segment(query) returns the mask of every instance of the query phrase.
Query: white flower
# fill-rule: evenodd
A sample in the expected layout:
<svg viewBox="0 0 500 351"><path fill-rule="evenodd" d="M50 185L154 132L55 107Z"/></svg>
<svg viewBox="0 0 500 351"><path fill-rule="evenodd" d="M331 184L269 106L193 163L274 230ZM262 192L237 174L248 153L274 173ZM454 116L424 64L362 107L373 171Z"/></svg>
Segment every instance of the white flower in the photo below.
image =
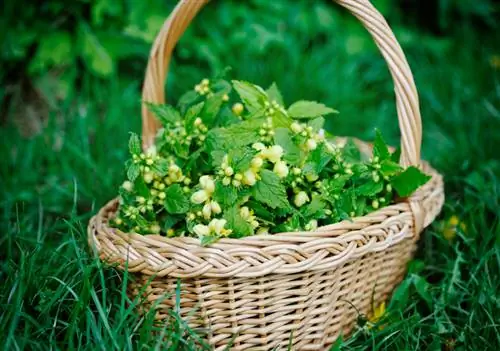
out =
<svg viewBox="0 0 500 351"><path fill-rule="evenodd" d="M152 173L150 172L146 172L148 173L145 173L143 177L146 184L147 182L148 184L152 182L154 177Z"/></svg>
<svg viewBox="0 0 500 351"><path fill-rule="evenodd" d="M310 183L311 181L311 183L316 181L319 177L317 174L312 173L308 173L306 174L306 178Z"/></svg>
<svg viewBox="0 0 500 351"><path fill-rule="evenodd" d="M279 145L274 145L262 151L261 152L261 153L263 157L268 159L270 162L275 163L280 160L282 155L283 155L283 148Z"/></svg>
<svg viewBox="0 0 500 351"><path fill-rule="evenodd" d="M123 188L128 192L132 191L133 188L133 184L129 181L125 181L122 185Z"/></svg>
<svg viewBox="0 0 500 351"><path fill-rule="evenodd" d="M298 207L300 207L310 200L309 197L306 192L302 191L301 191L295 196L294 200L294 204Z"/></svg>
<svg viewBox="0 0 500 351"><path fill-rule="evenodd" d="M317 220L313 219L314 220L310 220L305 226L305 229L310 231L313 230L317 229L318 225Z"/></svg>
<svg viewBox="0 0 500 351"><path fill-rule="evenodd" d="M255 172L251 169L248 169L243 175L242 183L246 185L253 186L256 182L256 176Z"/></svg>
<svg viewBox="0 0 500 351"><path fill-rule="evenodd" d="M267 148L265 146L263 143L257 142L252 145L252 148L256 150L261 151Z"/></svg>
<svg viewBox="0 0 500 351"><path fill-rule="evenodd" d="M193 227L193 231L199 236L205 236L209 235L210 231L209 227L205 225L201 224L198 224Z"/></svg>
<svg viewBox="0 0 500 351"><path fill-rule="evenodd" d="M202 122L201 118L197 117L194 122L194 126L198 126L202 124Z"/></svg>
<svg viewBox="0 0 500 351"><path fill-rule="evenodd" d="M222 210L218 202L214 201L211 201L210 203L211 211L216 214L218 214L222 212Z"/></svg>
<svg viewBox="0 0 500 351"><path fill-rule="evenodd" d="M320 129L318 132L317 136L319 140L323 140L325 136L325 131L324 129Z"/></svg>
<svg viewBox="0 0 500 351"><path fill-rule="evenodd" d="M204 205L202 211L203 216L205 219L209 219L211 217L212 211L211 205L208 203Z"/></svg>
<svg viewBox="0 0 500 351"><path fill-rule="evenodd" d="M273 172L279 176L281 178L283 178L287 176L289 172L289 170L285 162L283 161L280 161L276 162L274 167Z"/></svg>
<svg viewBox="0 0 500 351"><path fill-rule="evenodd" d="M200 177L199 182L200 186L210 194L214 192L215 188L215 183L212 178L211 176L205 175Z"/></svg>
<svg viewBox="0 0 500 351"><path fill-rule="evenodd" d="M228 186L231 182L231 179L228 177L224 177L222 181L222 183L224 186Z"/></svg>
<svg viewBox="0 0 500 351"><path fill-rule="evenodd" d="M303 129L301 125L299 123L295 122L293 122L290 127L291 127L291 130L296 133L300 133Z"/></svg>
<svg viewBox="0 0 500 351"><path fill-rule="evenodd" d="M269 228L265 227L262 227L258 229L256 234L259 235L264 235L269 234Z"/></svg>
<svg viewBox="0 0 500 351"><path fill-rule="evenodd" d="M227 221L224 219L219 219L213 218L215 219L212 219L208 226L210 232L212 232L216 234L223 234L224 227Z"/></svg>
<svg viewBox="0 0 500 351"><path fill-rule="evenodd" d="M240 215L243 219L247 219L251 216L249 208L246 206L240 208Z"/></svg>
<svg viewBox="0 0 500 351"><path fill-rule="evenodd" d="M232 106L232 110L235 115L240 116L244 109L244 106L240 103L236 103Z"/></svg>
<svg viewBox="0 0 500 351"><path fill-rule="evenodd" d="M229 177L233 175L234 173L234 171L232 167L229 166L224 169L224 174Z"/></svg>
<svg viewBox="0 0 500 351"><path fill-rule="evenodd" d="M256 157L252 159L251 163L251 167L257 169L261 168L263 164L263 161L261 157Z"/></svg>
<svg viewBox="0 0 500 351"><path fill-rule="evenodd" d="M306 143L306 149L310 151L315 150L317 148L317 144L315 140L313 139L308 139Z"/></svg>
<svg viewBox="0 0 500 351"><path fill-rule="evenodd" d="M152 157L156 156L157 152L156 146L155 145L151 145L147 150L146 152L146 156L151 157Z"/></svg>
<svg viewBox="0 0 500 351"><path fill-rule="evenodd" d="M256 220L252 220L250 223L253 229L255 229L259 226L259 222Z"/></svg>
<svg viewBox="0 0 500 351"><path fill-rule="evenodd" d="M191 202L195 203L196 204L200 204L208 200L209 199L209 195L207 191L203 189L193 193L193 195L191 197Z"/></svg>

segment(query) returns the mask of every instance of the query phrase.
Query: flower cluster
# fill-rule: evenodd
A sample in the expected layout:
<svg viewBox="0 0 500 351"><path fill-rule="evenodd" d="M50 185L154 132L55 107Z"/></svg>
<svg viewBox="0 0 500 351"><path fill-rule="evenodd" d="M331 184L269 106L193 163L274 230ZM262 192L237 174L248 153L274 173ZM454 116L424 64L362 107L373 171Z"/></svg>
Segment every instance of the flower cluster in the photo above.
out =
<svg viewBox="0 0 500 351"><path fill-rule="evenodd" d="M124 231L151 234L198 237L204 245L224 237L238 238L253 235L262 235L280 232L316 230L320 226L359 216L393 203L396 197L405 197L429 179L415 167L404 169L399 165L397 152L390 152L379 133L376 137L373 156L367 157L361 154L352 140L341 147L323 130L324 116L337 112L321 103L300 100L286 109L276 85L267 90L246 82L203 79L194 89L182 96L177 107L166 105L149 105L164 127L158 132L155 145L142 153L139 138L133 134L129 143L131 158L127 164L127 179L120 188L120 205L112 224Z"/></svg>

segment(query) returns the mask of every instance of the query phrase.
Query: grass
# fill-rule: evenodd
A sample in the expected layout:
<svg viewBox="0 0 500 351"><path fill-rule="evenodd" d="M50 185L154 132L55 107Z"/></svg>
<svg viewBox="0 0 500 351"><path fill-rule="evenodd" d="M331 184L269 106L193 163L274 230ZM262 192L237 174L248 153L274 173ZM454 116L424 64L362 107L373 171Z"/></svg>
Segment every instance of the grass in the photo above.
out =
<svg viewBox="0 0 500 351"><path fill-rule="evenodd" d="M76 349L80 350L195 349L200 340L174 313L161 329L154 334L151 315L139 316L135 309L137 301L130 301L124 292L129 276L106 268L88 252L86 226L91 215L114 195L122 178L128 132L140 130L140 77L117 76L105 82L84 74L80 89L71 91L67 99L59 103L42 133L29 139L22 138L11 122L0 129L0 206L2 212L0 246L0 336L5 350L37 350ZM490 56L498 53L490 46L494 41L482 41L478 33L468 32L442 42L431 38L409 37L402 31L403 42L419 88L424 126L423 157L428 160L445 176L447 200L441 217L423 233L416 259L405 281L391 302L382 328L362 328L363 320L353 337L342 342L340 350L495 350L500 344L500 222L500 159L496 148L500 145L499 74L489 63ZM390 77L381 58L368 43L367 50L353 53L343 50L350 39L345 33L328 42L320 36L314 41L301 38L299 33L291 33L293 45L269 48L265 54L252 52L249 47L239 47L227 54L211 53L220 64L233 66L234 76L264 85L277 81L288 101L303 98L320 100L340 110L341 114L329 123L329 129L335 134L372 138L374 127L379 127L394 145L399 141ZM210 73L210 66L187 61L179 54L171 69L173 76L168 87L174 97ZM453 214L467 225L450 241L443 236L443 226Z"/></svg>

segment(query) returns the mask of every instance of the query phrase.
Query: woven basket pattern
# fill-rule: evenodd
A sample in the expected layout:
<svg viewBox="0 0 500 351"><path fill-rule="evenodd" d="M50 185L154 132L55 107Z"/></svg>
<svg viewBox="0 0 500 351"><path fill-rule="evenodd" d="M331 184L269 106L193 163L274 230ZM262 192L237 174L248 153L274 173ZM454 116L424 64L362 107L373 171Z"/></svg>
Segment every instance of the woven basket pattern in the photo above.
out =
<svg viewBox="0 0 500 351"><path fill-rule="evenodd" d="M401 164L419 166L433 178L409 198L361 217L322 227L310 232L283 233L234 239L225 238L207 247L202 247L196 238L168 238L156 235L143 235L122 232L107 225L118 208L118 199L112 200L91 219L88 229L89 243L103 261L130 272L134 278L129 288L130 296L144 298L143 309L155 308L157 320L163 320L175 304L175 291L180 278L180 315L194 328L205 333L208 343L218 350L267 350L286 349L290 342L293 350L324 350L342 333L347 334L355 327L358 312L369 316L373 306L385 301L393 289L402 279L408 262L414 253L421 231L434 220L442 208L444 197L442 177L428 163L420 161L422 131L417 92L408 63L389 26L368 0L336 0L360 20L372 36L386 61L394 83L399 125L401 132ZM181 0L166 21L151 50L143 90L143 101L165 103L164 85L172 52L181 35L207 0ZM152 143L159 124L143 106L143 147L147 148ZM371 144L358 141L363 153L371 154Z"/></svg>

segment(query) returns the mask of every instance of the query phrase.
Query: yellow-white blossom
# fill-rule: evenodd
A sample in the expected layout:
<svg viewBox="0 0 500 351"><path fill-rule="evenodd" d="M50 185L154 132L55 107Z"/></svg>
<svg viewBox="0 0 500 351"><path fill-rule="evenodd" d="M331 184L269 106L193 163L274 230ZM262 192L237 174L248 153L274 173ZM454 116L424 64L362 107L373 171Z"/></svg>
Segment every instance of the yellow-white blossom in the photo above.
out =
<svg viewBox="0 0 500 351"><path fill-rule="evenodd" d="M146 183L148 184L152 182L154 178L154 177L153 173L149 172L148 172L144 174L143 178L145 182Z"/></svg>
<svg viewBox="0 0 500 351"><path fill-rule="evenodd" d="M261 151L261 153L262 157L267 159L271 162L274 163L278 162L281 158L283 154L283 148L279 145L274 145Z"/></svg>
<svg viewBox="0 0 500 351"><path fill-rule="evenodd" d="M233 230L226 229L224 228L227 222L225 219L219 219L213 218L208 225L198 224L193 227L193 231L199 236L218 235L226 236L230 234Z"/></svg>
<svg viewBox="0 0 500 351"><path fill-rule="evenodd" d="M199 180L199 183L202 189L206 190L209 194L213 193L215 189L215 183L212 178L211 176L205 175L203 176L201 176Z"/></svg>
<svg viewBox="0 0 500 351"><path fill-rule="evenodd" d="M310 138L312 139L308 139L305 145L307 150L311 151L316 149L317 147L317 143L314 139Z"/></svg>
<svg viewBox="0 0 500 351"><path fill-rule="evenodd" d="M296 206L299 207L303 206L304 204L310 200L310 199L306 192L304 191L300 191L300 192L296 194L293 201Z"/></svg>
<svg viewBox="0 0 500 351"><path fill-rule="evenodd" d="M289 171L288 167L284 161L278 161L277 163L276 161L274 168L273 167L273 172L279 176L277 177L283 178L287 176L289 172Z"/></svg>
<svg viewBox="0 0 500 351"><path fill-rule="evenodd" d="M210 202L211 210L212 212L216 214L220 214L222 211L221 207L218 202L214 201L212 201Z"/></svg>
<svg viewBox="0 0 500 351"><path fill-rule="evenodd" d="M208 200L210 196L208 192L204 189L202 189L192 194L191 198L191 202L195 203L196 204L200 204L207 201Z"/></svg>
<svg viewBox="0 0 500 351"><path fill-rule="evenodd" d="M252 143L252 148L256 150L261 151L267 148L266 147L263 143L258 142L253 144Z"/></svg>
<svg viewBox="0 0 500 351"><path fill-rule="evenodd" d="M318 225L318 224L317 220L313 219L311 220L305 225L305 229L311 231L309 230L313 230L317 229Z"/></svg>
<svg viewBox="0 0 500 351"><path fill-rule="evenodd" d="M256 176L256 172L252 169L249 169L243 173L242 183L249 186L253 186L256 182L257 178Z"/></svg>
<svg viewBox="0 0 500 351"><path fill-rule="evenodd" d="M303 126L297 122L293 122L290 127L291 129L294 133L298 133L302 132L303 128Z"/></svg>
<svg viewBox="0 0 500 351"><path fill-rule="evenodd" d="M251 167L254 169L260 169L262 167L263 163L263 159L260 157L254 157L251 162Z"/></svg>
<svg viewBox="0 0 500 351"><path fill-rule="evenodd" d="M129 181L125 181L122 185L123 188L128 192L132 191L133 188L133 184Z"/></svg>

